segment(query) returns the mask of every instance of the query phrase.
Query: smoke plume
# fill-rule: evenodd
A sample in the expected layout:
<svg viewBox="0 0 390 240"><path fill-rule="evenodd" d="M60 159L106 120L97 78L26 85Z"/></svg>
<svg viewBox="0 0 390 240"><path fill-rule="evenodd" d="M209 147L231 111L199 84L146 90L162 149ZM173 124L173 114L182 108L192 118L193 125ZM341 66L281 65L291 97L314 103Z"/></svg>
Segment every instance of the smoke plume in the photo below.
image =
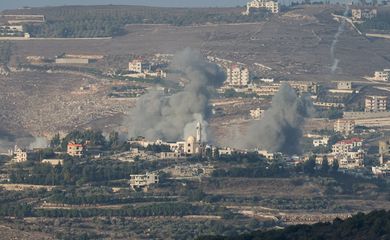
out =
<svg viewBox="0 0 390 240"><path fill-rule="evenodd" d="M49 146L49 142L46 138L42 137L35 137L34 141L30 143L29 148L30 149L43 148L47 148Z"/></svg>
<svg viewBox="0 0 390 240"><path fill-rule="evenodd" d="M280 152L288 154L296 154L301 152L300 144L302 136L302 129L305 118L309 116L312 110L312 105L309 99L298 96L294 89L287 84L282 84L279 90L273 98L271 106L264 114L263 118L260 120L254 120L249 127L244 135L242 135L234 142L236 142L235 146L248 149L253 149L257 148L262 150L266 150L270 152Z"/></svg>
<svg viewBox="0 0 390 240"><path fill-rule="evenodd" d="M332 63L331 69L331 73L334 74L338 67L340 60L335 57L335 48L339 40L339 38L344 31L345 29L346 21L343 17L341 20L341 21L340 25L339 25L337 33L335 35L331 45L330 52L333 64ZM346 17L349 11L349 8L347 4L346 5L346 9L343 15L345 17Z"/></svg>
<svg viewBox="0 0 390 240"><path fill-rule="evenodd" d="M223 83L226 77L217 65L208 62L202 57L200 52L189 49L187 49L177 54L176 54L171 65L171 70L181 74L182 78L187 80L188 82L182 91L170 96L165 96L159 92L151 92L141 97L138 101L135 108L131 112L129 117L126 121L129 138L139 136L143 136L150 140L162 139L168 141L175 141L196 133L195 126L198 121L204 124L202 134L204 140L207 139L206 128L207 130L207 118L209 113L209 109L208 105L210 96L210 90Z"/></svg>

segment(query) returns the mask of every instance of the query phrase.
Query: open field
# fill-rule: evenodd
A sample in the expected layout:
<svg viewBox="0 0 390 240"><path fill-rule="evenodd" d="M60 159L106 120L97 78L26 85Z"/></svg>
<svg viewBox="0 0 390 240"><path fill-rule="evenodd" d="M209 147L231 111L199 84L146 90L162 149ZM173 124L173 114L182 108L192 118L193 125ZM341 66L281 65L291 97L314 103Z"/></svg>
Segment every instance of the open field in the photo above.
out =
<svg viewBox="0 0 390 240"><path fill-rule="evenodd" d="M349 25L341 36L336 47L336 58L340 59L340 67L333 77L330 73L330 67L333 62L330 55L330 46L340 24L331 18L331 13L335 9L327 6L312 6L296 9L279 16L272 17L265 22L255 23L191 26L178 27L167 25L127 25L127 35L107 40L44 40L15 42L15 55L22 57L33 55L54 56L63 52L80 53L90 53L108 55L117 55L136 54L141 55L159 53L173 53L187 47L200 49L207 54L245 63L252 64L256 62L271 67L274 71L268 72L271 76L295 79L320 80L355 79L370 74L375 70L387 67L390 59L389 53L382 50L390 47L390 42L385 39L379 39L371 40L358 34Z"/></svg>

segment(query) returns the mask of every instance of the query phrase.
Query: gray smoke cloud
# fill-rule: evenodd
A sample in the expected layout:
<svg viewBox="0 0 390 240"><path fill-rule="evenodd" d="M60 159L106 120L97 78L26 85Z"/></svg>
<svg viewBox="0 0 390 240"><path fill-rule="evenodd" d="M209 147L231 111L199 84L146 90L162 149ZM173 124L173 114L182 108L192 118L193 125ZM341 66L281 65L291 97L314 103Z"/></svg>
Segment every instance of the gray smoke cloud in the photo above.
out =
<svg viewBox="0 0 390 240"><path fill-rule="evenodd" d="M337 33L335 35L331 45L330 52L333 64L332 63L331 69L331 73L334 74L338 67L340 60L335 57L335 48L339 40L339 38L344 31L345 29L346 21L343 17L341 20L341 21L340 25L339 25ZM347 3L346 5L346 9L343 15L345 17L346 17L349 11L349 7Z"/></svg>
<svg viewBox="0 0 390 240"><path fill-rule="evenodd" d="M33 142L30 143L29 148L29 149L33 150L31 149L42 148L47 148L49 146L49 142L47 138L43 137L35 137Z"/></svg>
<svg viewBox="0 0 390 240"><path fill-rule="evenodd" d="M253 149L257 148L262 150L266 150L270 152L280 152L288 154L297 154L301 152L301 148L300 144L303 135L302 128L306 117L310 116L313 110L310 100L304 97L299 97L294 89L284 82L278 91L273 97L271 106L264 114L263 118L260 120L254 120L250 125L246 132L238 137L238 141L235 141L235 146L248 149Z"/></svg>
<svg viewBox="0 0 390 240"><path fill-rule="evenodd" d="M185 78L188 82L182 91L170 96L165 96L160 92L155 91L142 96L138 101L135 107L131 112L129 117L126 121L129 138L143 136L150 140L162 139L168 141L174 141L179 140L190 135L195 135L195 128L197 121L201 122L203 126L202 131L203 140L207 140L207 119L209 112L209 102L211 90L223 83L226 77L223 71L215 64L209 63L204 59L199 51L188 49L176 54L170 67L172 71L179 73L184 80Z"/></svg>

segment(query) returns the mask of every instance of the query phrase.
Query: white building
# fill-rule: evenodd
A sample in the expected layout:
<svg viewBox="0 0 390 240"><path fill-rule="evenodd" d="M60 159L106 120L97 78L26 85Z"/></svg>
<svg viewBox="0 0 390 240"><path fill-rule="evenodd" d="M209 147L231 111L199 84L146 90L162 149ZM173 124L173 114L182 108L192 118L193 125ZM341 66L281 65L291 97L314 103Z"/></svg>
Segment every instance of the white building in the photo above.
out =
<svg viewBox="0 0 390 240"><path fill-rule="evenodd" d="M157 174L153 173L145 173L147 174L135 175L130 175L130 184L131 188L136 189L142 188L143 189L147 190L147 188L151 185L160 183L159 182L159 178Z"/></svg>
<svg viewBox="0 0 390 240"><path fill-rule="evenodd" d="M136 59L130 62L129 63L129 71L131 72L140 73L149 72L150 70L150 64L145 61Z"/></svg>
<svg viewBox="0 0 390 240"><path fill-rule="evenodd" d="M352 9L352 20L357 21L368 20L376 17L377 15L377 9L372 9L366 8L364 9Z"/></svg>
<svg viewBox="0 0 390 240"><path fill-rule="evenodd" d="M348 81L339 81L341 82L337 82L337 89L340 90L351 90L352 88L352 82Z"/></svg>
<svg viewBox="0 0 390 240"><path fill-rule="evenodd" d="M22 149L15 145L14 152L13 151L14 156L13 160L17 163L26 162L28 158L28 154L27 151L22 150Z"/></svg>
<svg viewBox="0 0 390 240"><path fill-rule="evenodd" d="M323 146L327 146L329 141L329 136L323 136L322 138L314 139L313 142L313 146L316 147Z"/></svg>
<svg viewBox="0 0 390 240"><path fill-rule="evenodd" d="M377 81L389 81L390 71L390 69L386 69L383 71L376 71L374 74L374 78L373 76L372 80Z"/></svg>
<svg viewBox="0 0 390 240"><path fill-rule="evenodd" d="M334 124L334 131L337 132L341 133L346 136L350 135L354 133L355 123L355 121L353 120L341 119L337 119Z"/></svg>
<svg viewBox="0 0 390 240"><path fill-rule="evenodd" d="M232 86L239 86L239 87L243 86L247 86L250 80L249 68L237 65L233 65L227 68L227 77L226 81L227 85Z"/></svg>
<svg viewBox="0 0 390 240"><path fill-rule="evenodd" d="M263 110L259 108L252 110L250 110L250 115L252 119L259 120L262 118L265 111L266 110Z"/></svg>
<svg viewBox="0 0 390 240"><path fill-rule="evenodd" d="M275 14L279 12L279 5L277 1L268 0L270 1L264 0L254 0L252 1L247 3L247 8L245 12L242 13L245 15L250 15L252 9L264 9L270 11L270 12Z"/></svg>
<svg viewBox="0 0 390 240"><path fill-rule="evenodd" d="M63 165L64 161L63 159L44 159L40 162L43 163L47 163L53 166L62 165Z"/></svg>
<svg viewBox="0 0 390 240"><path fill-rule="evenodd" d="M387 111L387 96L366 96L365 101L365 112L383 112Z"/></svg>

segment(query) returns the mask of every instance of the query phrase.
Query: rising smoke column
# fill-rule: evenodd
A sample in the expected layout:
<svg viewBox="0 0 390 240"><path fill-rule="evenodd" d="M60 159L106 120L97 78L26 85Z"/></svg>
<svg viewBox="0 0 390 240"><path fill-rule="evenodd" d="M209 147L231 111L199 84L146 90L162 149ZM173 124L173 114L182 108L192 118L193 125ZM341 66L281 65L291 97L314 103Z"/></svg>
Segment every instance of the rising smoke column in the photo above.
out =
<svg viewBox="0 0 390 240"><path fill-rule="evenodd" d="M135 108L131 112L129 117L126 122L129 138L139 136L143 136L150 140L162 139L168 141L175 141L194 134L196 122L201 122L203 126L207 126L207 118L209 111L209 106L210 90L223 83L226 77L217 65L208 62L201 56L200 52L189 49L188 49L176 54L171 65L171 69L181 74L184 79L189 81L182 91L168 97L159 92L151 92L141 97L138 101ZM203 132L204 140L207 138L206 127L203 127Z"/></svg>
<svg viewBox="0 0 390 240"><path fill-rule="evenodd" d="M339 25L337 33L335 35L331 45L330 52L333 64L332 63L331 69L331 73L334 74L338 67L340 60L335 57L335 48L339 40L339 38L344 31L345 29L346 21L343 17L341 20L341 21L340 25ZM345 17L346 17L349 11L349 7L346 3L346 9L343 15Z"/></svg>
<svg viewBox="0 0 390 240"><path fill-rule="evenodd" d="M244 135L235 140L236 146L251 149L257 148L262 150L266 150L270 152L280 152L288 154L296 154L301 152L300 144L302 136L302 129L305 118L309 116L312 110L312 106L310 101L303 97L299 97L296 93L294 89L287 84L282 84L279 90L273 98L271 106L264 114L263 119L253 121Z"/></svg>

